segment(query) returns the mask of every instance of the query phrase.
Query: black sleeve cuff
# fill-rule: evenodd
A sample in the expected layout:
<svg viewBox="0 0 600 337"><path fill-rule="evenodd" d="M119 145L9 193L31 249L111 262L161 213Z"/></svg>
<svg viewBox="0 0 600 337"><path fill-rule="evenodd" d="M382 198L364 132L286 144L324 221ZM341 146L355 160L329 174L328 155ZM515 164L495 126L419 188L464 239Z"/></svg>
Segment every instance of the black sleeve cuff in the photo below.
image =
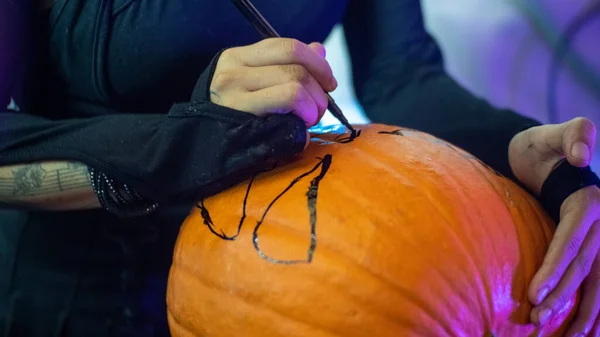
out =
<svg viewBox="0 0 600 337"><path fill-rule="evenodd" d="M592 171L590 167L580 168L572 166L567 160L563 160L550 174L543 184L541 190L540 199L544 207L551 217L558 223L560 220L560 212L563 202L573 193L585 187L595 185L600 187L600 180L596 174Z"/></svg>

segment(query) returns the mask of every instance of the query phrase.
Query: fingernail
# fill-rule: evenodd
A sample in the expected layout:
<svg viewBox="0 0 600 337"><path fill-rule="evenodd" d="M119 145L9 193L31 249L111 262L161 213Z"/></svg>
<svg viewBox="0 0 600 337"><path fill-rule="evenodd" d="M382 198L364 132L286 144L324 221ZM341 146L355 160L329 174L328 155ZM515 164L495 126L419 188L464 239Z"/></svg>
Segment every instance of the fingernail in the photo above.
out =
<svg viewBox="0 0 600 337"><path fill-rule="evenodd" d="M585 337L584 334L580 333L578 333L573 336L574 337Z"/></svg>
<svg viewBox="0 0 600 337"><path fill-rule="evenodd" d="M576 142L573 146L571 150L571 155L584 161L587 163L589 160L590 154L590 150L588 146L585 143L581 142Z"/></svg>
<svg viewBox="0 0 600 337"><path fill-rule="evenodd" d="M545 308L540 311L538 315L539 319L540 325L544 325L552 315L552 309Z"/></svg>
<svg viewBox="0 0 600 337"><path fill-rule="evenodd" d="M547 295L549 291L549 287L545 286L547 287L543 287L538 293L537 298L537 304L541 303L545 298Z"/></svg>
<svg viewBox="0 0 600 337"><path fill-rule="evenodd" d="M323 58L327 57L326 56L326 50L324 46L318 43L311 43L311 45L312 49L316 51L318 55L319 55Z"/></svg>

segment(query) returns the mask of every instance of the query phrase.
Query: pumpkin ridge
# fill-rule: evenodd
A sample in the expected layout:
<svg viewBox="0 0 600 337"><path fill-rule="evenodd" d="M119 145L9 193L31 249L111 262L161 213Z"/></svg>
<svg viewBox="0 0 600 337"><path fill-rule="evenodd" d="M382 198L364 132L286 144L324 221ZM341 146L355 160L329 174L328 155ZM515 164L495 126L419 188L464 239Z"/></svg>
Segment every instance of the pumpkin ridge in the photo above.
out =
<svg viewBox="0 0 600 337"><path fill-rule="evenodd" d="M525 201L531 205L535 204L538 206L536 210L533 206L531 207L535 209L535 213L539 219L544 219L550 221L556 229L557 224L551 219L549 215L542 211L542 209L537 200L530 198L525 198ZM554 233L544 228L540 230L544 235L548 243L544 245L544 249L548 249L550 244L551 239L554 237ZM523 226L526 227L529 233L534 229L529 226ZM543 260L543 258L540 258L540 265ZM533 233L530 237L534 237ZM520 214L523 212L519 210Z"/></svg>
<svg viewBox="0 0 600 337"><path fill-rule="evenodd" d="M523 220L521 221L515 221L515 226L517 235L517 239L521 248L519 258L520 275L525 284L515 297L528 299L528 287L538 268L543 263L543 255L534 263L522 263L527 260L525 256L535 256L534 252L536 247L530 243L535 240L550 242L552 234L547 227L536 228L532 226L527 225L528 223L543 222L549 223L552 221L542 210L536 199L520 194L517 185L511 181L509 187L515 192L508 192L518 199L514 203L523 204L527 204L528 208L532 210L535 218L529 214L525 214L523 210L517 207L511 207L511 214L517 213L512 216ZM529 308L533 307L527 299L526 306ZM529 321L529 315L525 314L525 320ZM549 245L545 244L544 249L546 251ZM517 291L513 286L513 292ZM497 325L499 323L493 322Z"/></svg>
<svg viewBox="0 0 600 337"><path fill-rule="evenodd" d="M474 157L468 158L470 163L485 180L487 184L497 195L510 217L516 228L514 234L519 243L520 247L517 266L513 277L523 277L522 281L526 282L531 280L535 271L534 265L524 264L522 262L525 258L525 250L532 250L530 246L524 242L530 242L532 238L536 237L531 226L524 226L519 224L518 217L525 221L536 222L545 221L539 206L535 204L535 200L531 198L527 198L520 195L518 190L510 191L515 188L510 184L516 184L505 177L492 170ZM528 209L534 210L536 219L532 219L531 216L527 217L523 213L522 209L511 207L507 200L514 204L516 196L520 204L527 203ZM517 280L513 279L510 286L512 299L527 298L527 286L524 286L520 292L514 285ZM486 331L492 331L498 328L497 324L498 317L495 315L486 321L491 325L486 327ZM494 174L503 180L496 183L490 178L490 174ZM493 307L493 301L490 301L490 312L495 313L497 309ZM490 299L494 299L490 291L486 291ZM526 235L527 239L524 239L523 227L525 227ZM548 231L542 230L547 239ZM511 315L520 310L514 309ZM494 251L494 254L498 255L498 251ZM494 245L488 245L495 249ZM508 234L504 231L503 234ZM517 214L513 213L515 210ZM527 255L534 255L530 253Z"/></svg>
<svg viewBox="0 0 600 337"><path fill-rule="evenodd" d="M449 146L454 156L465 159L469 165L485 183L489 187L495 192L496 197L493 201L495 205L503 205L509 220L514 223L514 219L502 196L498 192L491 180L487 176L490 172L478 160L473 158L468 152L460 153L456 148ZM474 247L472 246L466 250L471 254L467 254L469 258L473 261L478 272L478 280L479 290L486 294L487 298L492 300L487 306L483 303L483 299L479 296L478 300L480 308L480 312L488 319L483 322L493 322L496 311L493 302L494 296L489 288L484 286L483 275L486 275L485 270L482 270L480 265L473 260ZM443 176L446 177L459 187L454 191L459 195L461 200L465 200L464 204L477 204L480 200L473 200L473 196L465 192L465 185L452 174L447 174ZM447 172L452 172L445 161L441 161L437 164L444 167ZM486 245L492 248L493 256L500 256L499 252L495 249L494 245ZM472 208L478 212L479 218L483 218L481 212L478 208ZM484 326L484 330L492 328ZM448 217L444 218L448 221ZM489 242L489 236L485 236L487 237Z"/></svg>
<svg viewBox="0 0 600 337"><path fill-rule="evenodd" d="M454 336L450 329L441 323L434 318L435 314L428 310L429 306L424 302L420 301L415 297L410 288L404 288L399 286L383 275L373 270L367 265L362 265L338 251L334 249L325 249L328 256L332 256L335 260L342 260L341 264L351 267L357 271L357 274L365 274L368 279L382 283L388 288L392 289L395 293L400 294L406 299L411 299L414 306L420 310L433 322L437 323L436 327L440 328L449 336ZM179 265L173 264L178 269L174 274L182 273L187 275L186 279L198 282L208 289L216 290L222 293L229 294L227 289L214 282L207 280L195 277L193 273ZM299 319L297 317L283 314L287 308L275 308L264 302L260 302L260 306L269 311L280 314L302 324L311 324L307 322ZM370 309L367 310L374 313L377 302L371 301L367 302L350 292L345 292L346 296L350 299ZM388 318L388 321L393 324L399 324L404 323L412 324L411 320L398 315L381 312L380 314ZM322 280L327 280L326 273L321 266L317 272L310 273L317 276ZM233 299L238 299L247 304L256 304L256 302L250 303L248 299L237 292ZM331 290L339 289L334 286L330 286ZM182 276L172 274L170 278ZM321 250L326 247L330 246L323 244ZM341 337L338 334L333 336Z"/></svg>
<svg viewBox="0 0 600 337"><path fill-rule="evenodd" d="M395 294L401 294L405 300L409 299L412 304L420 310L428 317L446 332L450 336L452 335L451 330L446 327L441 325L439 321L434 318L435 314L429 310L429 307L425 301L421 301L412 293L413 289L403 287L395 282L384 274L376 271L367 264L361 263L345 255L339 251L331 248L333 246L321 244L321 247L329 247L327 256L332 256L336 259L345 259L347 263L342 264L346 266L350 266L354 269L353 272L357 274L382 284L387 288L392 290ZM346 294L351 298L365 306L372 307L376 305L376 302L367 302L362 299L357 297L348 291ZM406 320L407 318L393 314L381 313L395 322ZM322 272L321 267L318 272ZM412 321L408 320L409 324Z"/></svg>
<svg viewBox="0 0 600 337"><path fill-rule="evenodd" d="M398 294L402 294L405 299L410 298L414 306L420 310L430 318L432 322L438 323L437 326L442 327L449 337L453 335L447 327L443 326L434 318L435 314L427 309L429 308L426 302L421 301L412 293L412 289L402 287L391 280L383 274L381 274L372 269L366 264L359 264L359 262L347 256L338 250L333 248L325 242L320 245L320 252L325 251L326 255L336 260L341 260L341 265L353 268L354 274L362 276L360 278L368 278L369 280L381 283L386 287ZM177 265L178 271L183 271L192 279L199 282L206 287L212 289L217 289L221 292L228 293L227 289L211 281L192 277L194 274L187 268ZM347 291L346 296L356 302L358 302L367 307L372 308L368 311L374 312L373 308L377 306L377 301L367 301ZM393 324L406 323L412 322L401 316L382 312L380 314L388 318L388 321ZM321 266L315 271L310 274L315 275L323 281L321 284L328 284L326 271ZM269 306L260 305L275 312L282 312L286 309L273 308ZM238 294L236 295L243 299L244 303L250 304L245 297ZM331 290L340 289L335 287L331 286ZM294 318L290 316L286 315L286 317Z"/></svg>
<svg viewBox="0 0 600 337"><path fill-rule="evenodd" d="M369 271L369 275L375 279L382 281L390 288L399 293L402 293L404 297L414 300L413 304L417 307L433 321L449 336L453 335L451 328L435 319L436 313L430 310L426 302L420 301L412 294L412 289L404 289L383 275L372 269L366 264L359 264L357 260L354 264L357 264L364 271ZM453 289L449 281L439 270L434 270L436 274L442 277L447 289ZM331 245L327 245L328 241L321 240L320 248L329 247L331 252L332 251L345 257L345 255L335 249L331 249ZM348 193L349 190L340 189L336 189L336 193ZM380 212L372 212L373 216L381 217ZM349 200L355 201L358 199L364 202L365 198L353 198ZM426 259L433 265L437 262L429 258ZM399 319L396 317L391 317L394 319ZM405 174L401 175L405 178ZM381 223L385 225L385 221ZM335 184L335 180L334 182L329 182ZM346 205L350 207L352 205ZM404 182L401 183L406 185Z"/></svg>
<svg viewBox="0 0 600 337"><path fill-rule="evenodd" d="M488 175L496 172L489 172L489 168L485 166L479 166L474 162L470 160L471 165L476 168L479 174L483 176L489 186L496 192L508 214L510 215L510 220L515 224L515 231L514 235L519 243L520 247L517 265L517 269L513 276L512 284L510 285L511 291L511 297L520 297L524 294L520 293L516 296L515 295L514 278L519 276L518 269L523 269L523 261L525 257L524 251L527 249L522 237L522 234L517 221L510 205L505 200L507 199L513 202L511 198L512 194L507 185L511 183L506 177L499 175L500 179L504 179L501 184L495 184ZM486 327L487 331L492 331L497 328L497 318L495 314L486 321L491 325ZM493 307L494 302L490 300L490 308L492 313L496 313L496 308ZM493 299L492 295L488 289L488 295L490 299ZM525 270L521 271L526 275L530 275ZM528 205L531 209L535 209L532 204ZM519 198L526 200L529 204L529 198ZM519 214L523 218L525 218L521 212L519 209ZM504 190L504 195L501 194L500 189ZM494 254L498 255L498 253L494 248ZM502 233L506 235L511 235L508 233ZM480 162L477 158L476 162Z"/></svg>
<svg viewBox="0 0 600 337"><path fill-rule="evenodd" d="M188 326L189 325L184 324L184 322L177 317L174 313L169 310L167 312L168 317L166 318L171 318L173 322L177 324L178 328L184 330L185 333L189 334L189 336L196 337L192 331L193 328Z"/></svg>
<svg viewBox="0 0 600 337"><path fill-rule="evenodd" d="M460 248L461 250L461 255L468 263L470 267L477 271L477 275L471 279L476 282L479 293L489 294L484 284L483 275L479 265L474 259L472 254L475 250L473 246L462 242L460 237L456 231L451 228L452 223L449 219L449 215L441 210L437 201L436 206L431 208L438 213L445 223L445 232L448 233L447 239L452 239L455 243L455 247ZM456 294L460 300L460 306L466 308L470 308L472 301L469 301L469 298L465 298L466 294L461 292ZM476 296L476 302L480 308L479 313L485 306L482 305L482 296ZM472 310L471 315L476 315L478 310ZM449 282L448 278L444 276L443 281L445 282ZM431 196L429 194L429 199L432 200ZM443 322L448 324L451 322Z"/></svg>
<svg viewBox="0 0 600 337"><path fill-rule="evenodd" d="M457 154L462 155L483 179L484 179L490 190L495 192L499 200L498 205L502 205L508 215L511 222L517 227L513 234L516 236L520 246L517 269L514 276L519 276L518 270L524 266L519 262L524 260L525 256L524 250L528 248L528 245L525 245L522 239L522 234L519 228L518 220L513 212L514 207L510 205L515 203L511 196L516 197L523 200L528 203L529 209L533 209L538 217L537 221L542 221L543 219L539 217L540 213L537 205L533 205L530 198L523 198L523 196L518 194L519 190L511 191L516 184L487 165L480 160L462 149L451 147ZM493 317L489 316L487 321L493 326L485 327L490 331L496 324L497 317L494 314ZM496 309L492 300L489 306L490 313L496 313ZM487 245L492 248L495 255L500 256L496 248L493 244ZM521 219L528 219L524 215L521 209L517 210ZM494 298L489 290L486 292L490 299ZM531 232L531 226L524 226ZM497 180L494 182L492 175L495 175ZM514 292L515 290L511 283L511 291ZM511 235L503 231L502 234ZM464 152L464 156L460 151ZM513 278L513 285L515 281Z"/></svg>
<svg viewBox="0 0 600 337"><path fill-rule="evenodd" d="M473 258L474 246L467 247L461 243L460 236L447 225L443 227L452 235L453 240L462 248L463 256L469 261L470 265L478 271L477 284L479 291L485 292L488 298L492 298L490 292L483 286L484 282L482 278L483 272ZM447 224L451 224L450 217L444 210L439 201L429 190L420 190L421 194L435 206L433 208ZM367 150L360 149L362 153L375 153L374 157L369 157L370 163L375 162L382 163L381 157L384 157L392 163L397 156L391 155L380 148L372 145ZM464 190L463 186L457 182L453 172L447 165L444 165L443 161L439 161L435 164L444 169L444 174L441 173L437 174L439 178L452 181L452 182L462 188L455 190L460 191ZM421 174L407 174L403 171L402 177L409 175L413 178L408 180L415 182L413 185L417 186L424 182ZM431 140L416 136L406 132L403 136L428 144ZM468 160L455 149L451 148L453 157L452 160L457 161ZM452 328L445 325L449 322L440 323L442 322L436 322L450 335L452 335ZM461 293L460 302L463 307L469 307L469 302ZM481 296L478 296L477 301L481 310L486 307L482 302ZM442 277L443 281L449 286L449 281L446 277ZM488 318L492 318L488 307L487 313ZM427 312L428 316L433 316L432 312ZM436 273L441 276L441 272L436 270ZM382 164L381 166L387 168L388 166ZM415 173L414 169L411 173ZM460 193L464 196L466 194Z"/></svg>
<svg viewBox="0 0 600 337"><path fill-rule="evenodd" d="M402 295L404 300L409 302L429 318L433 323L437 323L436 327L441 327L450 337L451 335L450 330L435 319L435 313L430 310L427 302L420 300L413 293L413 289L400 286L402 285L397 284L384 274L379 273L371 268L366 264L359 264L355 262L358 273L362 272L358 267L363 269L368 277L382 284L393 291L394 293ZM393 314L381 312L380 314L387 317L395 323L405 322L411 324L411 320L393 313ZM377 305L377 302L371 301L372 302L367 302L363 299L357 297L351 293L347 293L349 297L367 307L371 308Z"/></svg>
<svg viewBox="0 0 600 337"><path fill-rule="evenodd" d="M206 280L200 280L199 278L193 277L187 271L183 271L184 274L188 274L186 280L190 280L195 283L207 288L211 291L217 291L228 296L228 300L237 301L249 306L261 308L265 311L293 322L308 327L314 327L316 322L308 322L302 319L302 317L288 315L284 308L278 308L270 306L267 302L260 301L248 302L248 299L244 296L236 292L234 296L226 289L213 282L207 283ZM321 332L325 333L329 336L334 337L343 337L326 327L319 325L318 327Z"/></svg>
<svg viewBox="0 0 600 337"><path fill-rule="evenodd" d="M327 256L331 257L336 260L341 260L341 265L353 268L354 274L382 284L396 293L401 294L405 298L409 298L413 300L413 305L424 312L427 316L431 318L432 322L436 322L434 314L424 308L428 308L425 302L419 301L412 293L412 289L401 287L382 274L378 273L365 264L361 264L353 259L348 257L336 249L332 249L330 245L321 245L320 251L325 250ZM177 269L177 273L182 272L195 281L210 289L216 289L221 292L229 294L228 290L224 287L215 282L201 278L193 277L193 272L174 261L174 265ZM372 309L377 306L377 302L371 301L368 302L348 291L344 292L348 298ZM327 272L322 266L310 274L317 277L323 281L319 284L329 284L328 279ZM392 314L382 312L380 314L388 318L388 321L393 324L397 324L408 319ZM274 312L282 313L286 308L279 309L266 305L264 301L261 306ZM237 297L241 299L244 303L251 304L243 295L236 293ZM289 315L284 316L302 322ZM331 290L335 290L340 288L330 286ZM443 329L450 335L451 335L446 328ZM376 310L370 309L370 313ZM284 267L290 265L281 265Z"/></svg>
<svg viewBox="0 0 600 337"><path fill-rule="evenodd" d="M462 244L459 236L455 230L450 225L452 216L445 211L440 199L429 190L426 190L421 193L434 205L430 209L440 215L440 218L444 220L447 225L443 227L448 233L452 235L452 239L457 242L459 246L463 248L462 251L463 255L470 261L471 267L477 267L476 269L480 272L478 276L481 276L481 270L479 270L478 265L473 258L474 248L472 245L468 247L466 245ZM439 178L445 179L447 181L452 181L454 185L458 185L451 170L449 170L447 166L440 165L444 168L445 174L438 174ZM412 178L418 181L416 185L425 182L420 174L415 174ZM461 191L464 189L454 189L457 191ZM466 195L465 193L461 193L462 197ZM481 282L481 279L477 280ZM460 184L458 184L461 188Z"/></svg>

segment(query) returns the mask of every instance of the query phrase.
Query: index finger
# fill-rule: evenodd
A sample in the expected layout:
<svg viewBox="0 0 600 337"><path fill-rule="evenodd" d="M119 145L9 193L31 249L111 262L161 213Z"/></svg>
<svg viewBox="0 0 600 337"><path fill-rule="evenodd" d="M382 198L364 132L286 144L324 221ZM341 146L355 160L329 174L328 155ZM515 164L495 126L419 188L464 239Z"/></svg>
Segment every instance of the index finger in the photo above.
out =
<svg viewBox="0 0 600 337"><path fill-rule="evenodd" d="M542 265L534 277L529 289L529 301L535 305L539 305L549 293L553 291L568 267L577 255L587 234L595 220L585 207L570 210L565 213L562 218L542 264Z"/></svg>
<svg viewBox="0 0 600 337"><path fill-rule="evenodd" d="M269 38L249 46L233 48L233 50L240 62L247 66L252 67L298 64L306 68L317 81L323 89L329 92L335 90L337 83L333 75L332 69L326 59L320 55L307 45L295 39L283 38Z"/></svg>

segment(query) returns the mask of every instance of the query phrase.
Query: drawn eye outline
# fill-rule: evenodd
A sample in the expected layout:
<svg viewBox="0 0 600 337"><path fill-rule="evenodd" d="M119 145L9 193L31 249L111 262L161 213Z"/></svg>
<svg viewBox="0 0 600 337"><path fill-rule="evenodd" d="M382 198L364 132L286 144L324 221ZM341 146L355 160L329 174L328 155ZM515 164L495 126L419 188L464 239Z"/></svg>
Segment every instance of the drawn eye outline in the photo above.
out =
<svg viewBox="0 0 600 337"><path fill-rule="evenodd" d="M337 135L334 139L337 143L344 144L350 143L354 141L357 138L361 136L362 130L356 129L349 134L349 135L345 133Z"/></svg>
<svg viewBox="0 0 600 337"><path fill-rule="evenodd" d="M321 158L317 157L318 162L308 171L293 179L291 183L270 202L255 226L253 232L252 239L254 247L260 257L272 263L279 264L292 264L311 263L313 259L317 244L317 201L319 184L328 172L331 165L333 156L331 154L327 154ZM309 214L310 236L310 243L307 252L306 259L288 260L282 260L271 257L262 251L259 244L259 236L258 232L264 221L269 211L281 197L295 186L299 182L314 173L320 169L319 174L311 180L310 184L306 193L307 203ZM258 175L275 169L276 165L273 168L257 173L249 180L242 206L242 215L238 224L236 235L228 236L221 228L219 233L216 229L209 212L202 199L195 205L200 211L205 226L207 226L211 233L224 240L229 241L235 241L241 232L246 216L247 201L254 181Z"/></svg>

